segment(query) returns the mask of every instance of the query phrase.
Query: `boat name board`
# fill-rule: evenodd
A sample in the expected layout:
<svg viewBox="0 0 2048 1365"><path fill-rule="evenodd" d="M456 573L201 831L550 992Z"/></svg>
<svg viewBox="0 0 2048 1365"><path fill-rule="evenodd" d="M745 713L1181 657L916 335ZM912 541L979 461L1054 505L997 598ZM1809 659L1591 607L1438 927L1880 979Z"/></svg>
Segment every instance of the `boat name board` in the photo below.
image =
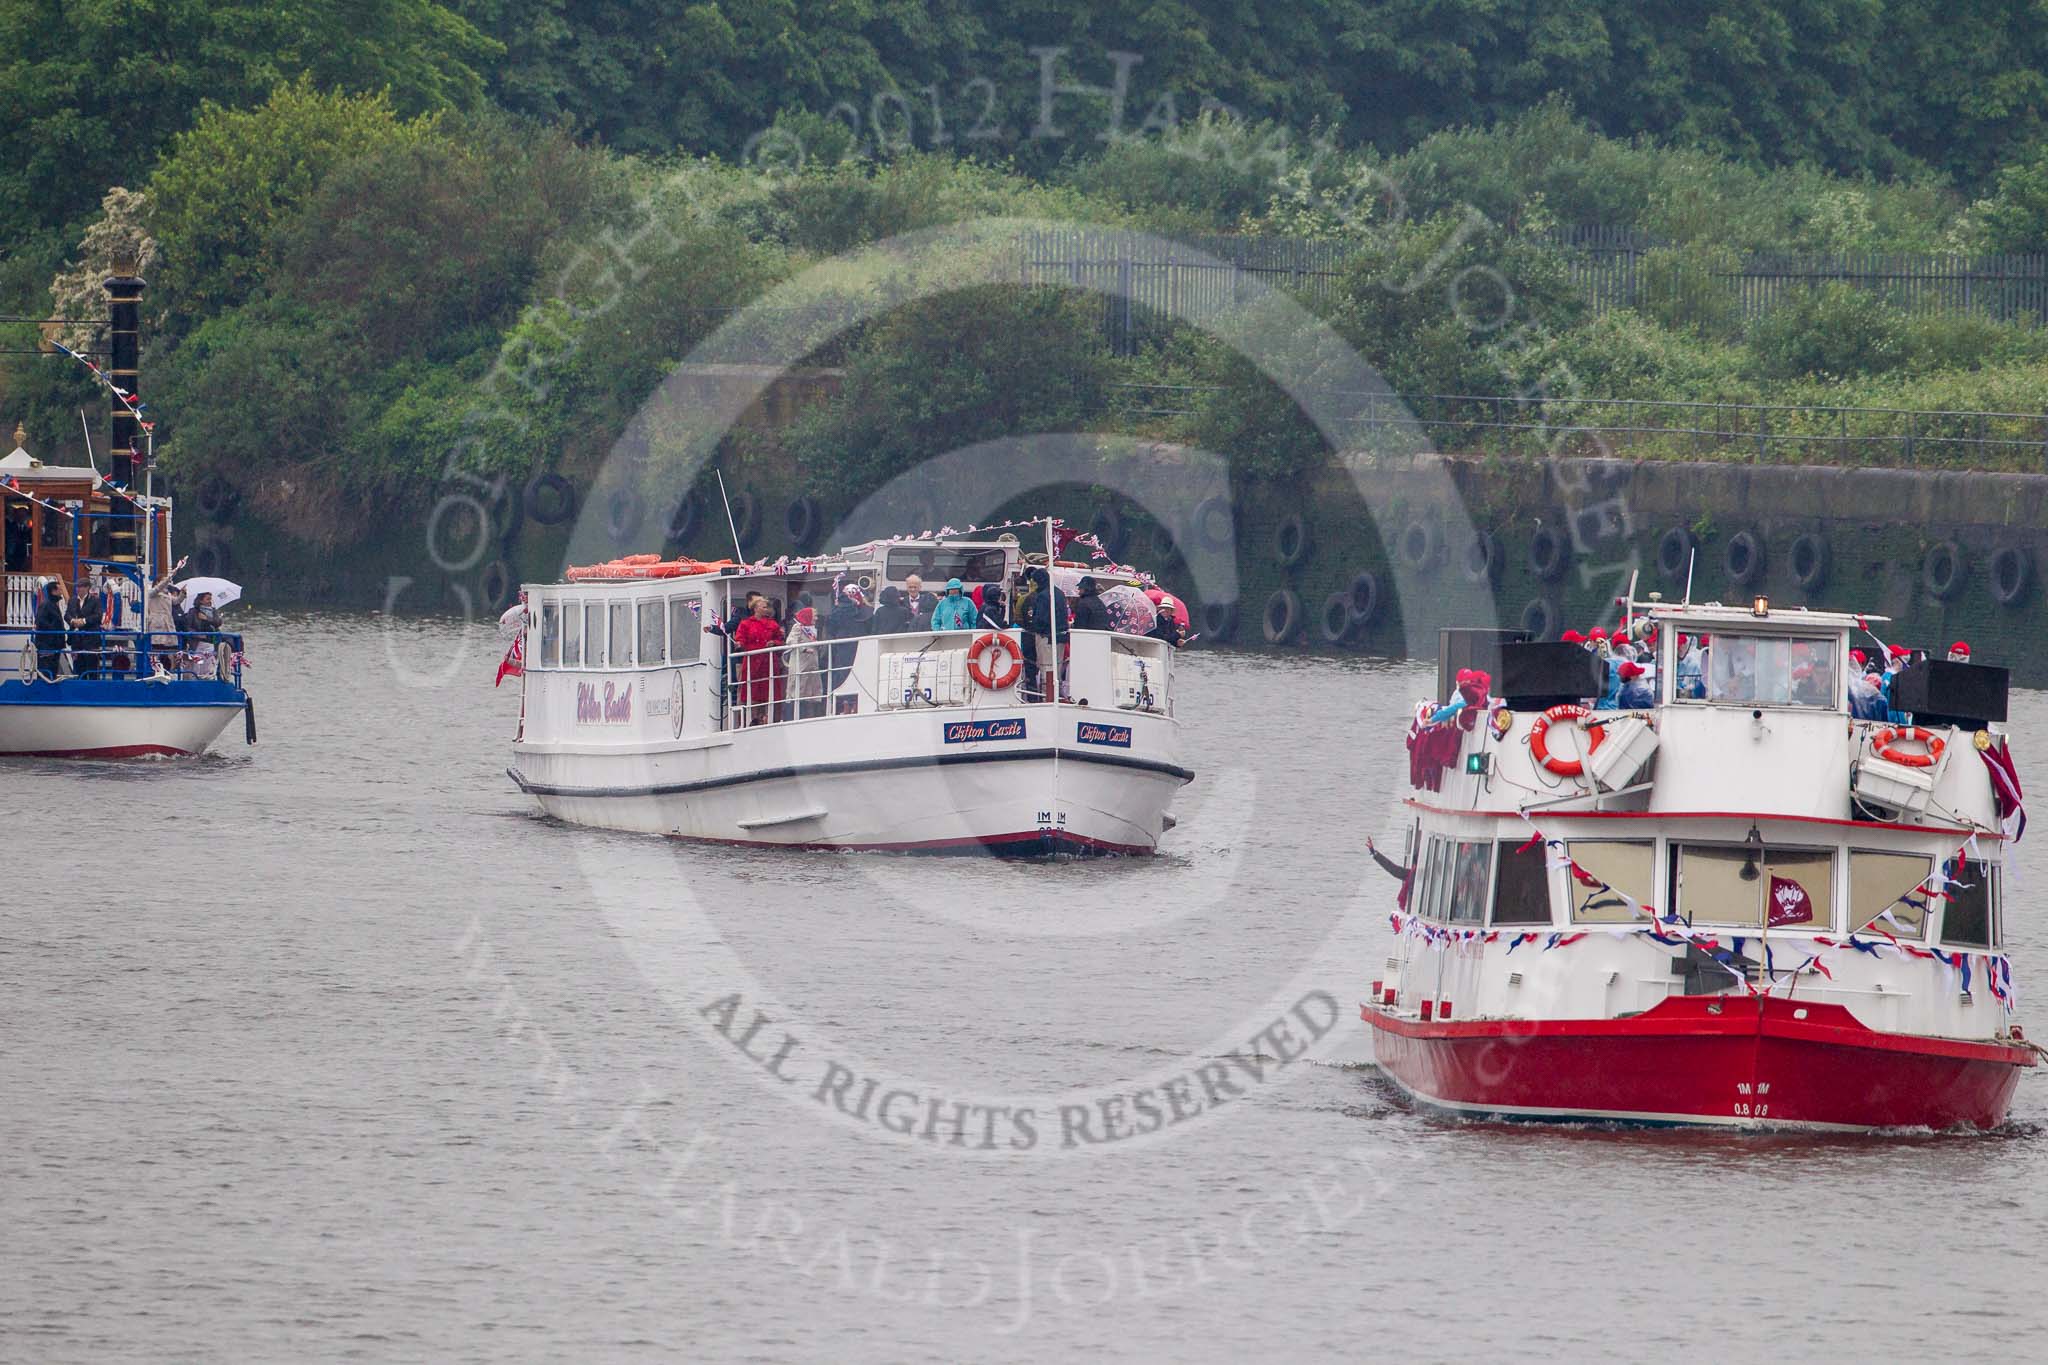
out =
<svg viewBox="0 0 2048 1365"><path fill-rule="evenodd" d="M948 722L943 726L943 741L948 744L980 742L990 740L1020 740L1026 737L1026 723L1023 717L1002 719Z"/></svg>
<svg viewBox="0 0 2048 1365"><path fill-rule="evenodd" d="M601 691L597 683L579 682L577 686L576 711L576 724L600 724L605 725L628 724L632 721L632 690L612 682L603 683Z"/></svg>
<svg viewBox="0 0 2048 1365"><path fill-rule="evenodd" d="M1076 738L1079 743L1110 747L1131 748L1133 727L1121 725L1108 725L1080 720L1077 724Z"/></svg>

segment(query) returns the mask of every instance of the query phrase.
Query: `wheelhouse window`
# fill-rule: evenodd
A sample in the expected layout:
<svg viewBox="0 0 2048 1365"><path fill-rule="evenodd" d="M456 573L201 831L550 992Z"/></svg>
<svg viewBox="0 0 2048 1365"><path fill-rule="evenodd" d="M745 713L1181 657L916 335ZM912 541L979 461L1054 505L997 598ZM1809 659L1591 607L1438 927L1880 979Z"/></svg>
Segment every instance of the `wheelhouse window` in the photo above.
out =
<svg viewBox="0 0 2048 1365"><path fill-rule="evenodd" d="M671 663L693 662L699 657L700 635L700 620L691 608L694 598L676 596L667 599L669 646Z"/></svg>
<svg viewBox="0 0 2048 1365"><path fill-rule="evenodd" d="M1951 879L1944 888L1948 900L1943 902L1941 938L1943 943L1963 947L1988 949L1996 946L1997 869L1992 865L1974 860L1960 870L1949 860L1944 863L1944 875Z"/></svg>
<svg viewBox="0 0 2048 1365"><path fill-rule="evenodd" d="M1841 682L1838 641L1833 637L1819 638L1744 634L1715 631L1705 649L1702 664L1707 702L1739 705L1837 708Z"/></svg>
<svg viewBox="0 0 2048 1365"><path fill-rule="evenodd" d="M967 584L1002 582L1005 574L1006 556L1003 549L953 549L933 547L894 549L887 554L885 573L889 582L900 583L913 574L920 576L927 588L942 588L948 578L957 577Z"/></svg>
<svg viewBox="0 0 2048 1365"><path fill-rule="evenodd" d="M1686 845L1678 848L1675 860L1676 911L1691 923L1763 928L1767 920L1771 928L1827 928L1832 926L1832 855L1831 851L1752 847L1745 845Z"/></svg>
<svg viewBox="0 0 2048 1365"><path fill-rule="evenodd" d="M1492 919L1493 925L1551 923L1550 880L1544 847L1540 844L1530 848L1525 841L1502 841L1498 844Z"/></svg>
<svg viewBox="0 0 2048 1365"><path fill-rule="evenodd" d="M614 602L609 605L609 663L612 668L629 667L633 661L631 652L633 639L630 604L623 602Z"/></svg>
<svg viewBox="0 0 2048 1365"><path fill-rule="evenodd" d="M1601 841L1579 840L1568 844L1569 857L1592 879L1605 884L1605 888L1583 885L1576 875L1569 878L1573 922L1582 923L1615 923L1640 922L1642 918L1629 907L1631 898L1635 904L1654 904L1654 844L1647 841Z"/></svg>
<svg viewBox="0 0 2048 1365"><path fill-rule="evenodd" d="M582 631L583 613L582 604L571 602L562 605L562 643L561 666L565 668L577 668L582 666Z"/></svg>
<svg viewBox="0 0 2048 1365"><path fill-rule="evenodd" d="M1427 841L1420 883L1420 911L1425 917L1442 920L1447 914L1448 864L1448 846L1445 840L1432 836Z"/></svg>
<svg viewBox="0 0 2048 1365"><path fill-rule="evenodd" d="M540 618L539 645L536 663L541 667L548 668L557 667L559 647L561 643L560 612L555 602L546 602L541 605Z"/></svg>
<svg viewBox="0 0 2048 1365"><path fill-rule="evenodd" d="M643 665L659 664L664 658L664 618L661 600L646 600L637 604L638 638L638 658Z"/></svg>
<svg viewBox="0 0 2048 1365"><path fill-rule="evenodd" d="M1483 924L1491 875L1491 843L1483 841L1460 841L1455 844L1451 862L1451 892L1448 918L1452 923Z"/></svg>
<svg viewBox="0 0 2048 1365"><path fill-rule="evenodd" d="M1903 939L1924 938L1929 894L1925 885L1932 871L1932 859L1925 855L1856 850L1849 854L1850 923L1856 931L1881 931Z"/></svg>
<svg viewBox="0 0 2048 1365"><path fill-rule="evenodd" d="M584 604L585 662L587 667L600 668L605 665L605 611L602 603L588 602Z"/></svg>

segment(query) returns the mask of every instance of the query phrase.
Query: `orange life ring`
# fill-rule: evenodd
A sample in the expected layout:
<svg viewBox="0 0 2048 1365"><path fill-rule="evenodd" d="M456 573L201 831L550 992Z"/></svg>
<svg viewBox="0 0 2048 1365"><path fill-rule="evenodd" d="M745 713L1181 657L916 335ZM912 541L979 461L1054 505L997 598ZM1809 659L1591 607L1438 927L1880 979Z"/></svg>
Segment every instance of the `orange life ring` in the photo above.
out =
<svg viewBox="0 0 2048 1365"><path fill-rule="evenodd" d="M1945 740L1918 726L1904 727L1885 726L1875 731L1872 736L1872 747L1880 758L1909 767L1924 768L1933 766L1939 759L1945 747ZM1894 751L1891 746L1902 739L1922 743L1927 747L1925 753L1907 753Z"/></svg>
<svg viewBox="0 0 2048 1365"><path fill-rule="evenodd" d="M1014 638L1004 633L989 631L978 636L969 648L967 666L970 676L983 690L996 691L1010 687L1021 675L1023 666L1020 647ZM1008 655L1008 665L998 677L993 668L984 667L983 655L992 648Z"/></svg>
<svg viewBox="0 0 2048 1365"><path fill-rule="evenodd" d="M1566 777L1577 777L1583 773L1583 759L1559 759L1549 754L1546 741L1548 727L1552 721L1585 720L1592 715L1591 709L1583 705L1565 704L1547 709L1531 728L1528 742L1532 755L1538 763L1554 774ZM1604 743L1606 736L1604 728L1586 727L1590 737L1584 754L1587 758Z"/></svg>

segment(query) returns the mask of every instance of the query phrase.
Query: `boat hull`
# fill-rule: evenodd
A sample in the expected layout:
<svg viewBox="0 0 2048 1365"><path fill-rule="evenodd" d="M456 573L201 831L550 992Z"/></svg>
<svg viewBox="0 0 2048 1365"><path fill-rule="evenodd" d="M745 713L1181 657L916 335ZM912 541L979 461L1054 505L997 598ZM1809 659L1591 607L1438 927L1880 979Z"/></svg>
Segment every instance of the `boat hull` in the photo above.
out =
<svg viewBox="0 0 2048 1365"><path fill-rule="evenodd" d="M1624 1019L1423 1021L1369 1003L1361 1007L1382 1072L1421 1106L1473 1118L1848 1131L1894 1128L1995 1128L2004 1122L2021 1071L2035 1062L2031 1049L2012 1045L1883 1033L1867 1028L1841 1006L1768 997L1675 997L1640 1015Z"/></svg>
<svg viewBox="0 0 2048 1365"><path fill-rule="evenodd" d="M1155 851L1171 801L1187 775L1169 766L1104 761L1097 755L1061 752L1056 785L1050 752L923 756L807 765L732 774L710 781L597 789L562 787L535 776L525 763L510 773L546 814L566 822L602 828L738 844L939 853L1050 854L1146 854Z"/></svg>
<svg viewBox="0 0 2048 1365"><path fill-rule="evenodd" d="M159 682L76 680L53 683L10 682L0 686L0 756L109 758L190 756L203 752L242 710L247 700L232 684L194 681Z"/></svg>

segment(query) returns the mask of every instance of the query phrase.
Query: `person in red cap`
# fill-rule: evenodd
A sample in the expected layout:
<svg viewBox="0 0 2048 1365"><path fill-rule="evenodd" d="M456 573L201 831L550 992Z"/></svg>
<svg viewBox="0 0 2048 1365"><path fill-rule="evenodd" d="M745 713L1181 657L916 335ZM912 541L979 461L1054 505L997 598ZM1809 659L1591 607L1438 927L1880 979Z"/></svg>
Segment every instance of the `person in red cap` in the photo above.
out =
<svg viewBox="0 0 2048 1365"><path fill-rule="evenodd" d="M1958 640L1950 646L1947 656L1949 661L1966 663L1970 661L1970 648L1966 641Z"/></svg>
<svg viewBox="0 0 2048 1365"><path fill-rule="evenodd" d="M1609 639L1609 632L1603 627L1595 626L1588 633L1588 638L1595 641Z"/></svg>
<svg viewBox="0 0 2048 1365"><path fill-rule="evenodd" d="M1675 659L1674 674L1675 694L1681 698L1700 699L1705 698L1705 688L1702 659L1691 637L1684 633L1678 633L1675 638Z"/></svg>
<svg viewBox="0 0 2048 1365"><path fill-rule="evenodd" d="M1560 637L1560 642L1583 645L1587 643L1585 635L1579 631L1567 629Z"/></svg>
<svg viewBox="0 0 2048 1365"><path fill-rule="evenodd" d="M1656 704L1653 691L1647 680L1647 671L1644 666L1631 660L1624 660L1617 667L1622 684L1618 699L1620 708L1626 710L1650 709Z"/></svg>

